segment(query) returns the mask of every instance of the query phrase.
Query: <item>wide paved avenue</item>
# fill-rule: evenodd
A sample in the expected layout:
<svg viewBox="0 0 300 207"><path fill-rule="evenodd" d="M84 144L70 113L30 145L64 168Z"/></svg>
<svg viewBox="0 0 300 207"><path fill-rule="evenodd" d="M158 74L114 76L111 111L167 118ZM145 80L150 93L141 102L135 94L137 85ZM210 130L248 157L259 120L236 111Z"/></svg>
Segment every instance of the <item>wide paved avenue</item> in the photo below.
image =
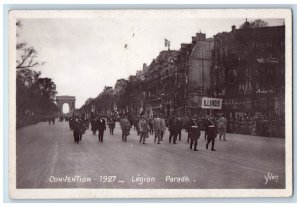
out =
<svg viewBox="0 0 300 207"><path fill-rule="evenodd" d="M154 143L153 134L148 138L145 145L139 143L139 138L132 128L127 142L122 142L119 123L116 123L115 135L109 135L109 131L105 130L104 142L100 143L95 135L88 129L83 136L83 140L78 144L74 143L72 131L69 130L68 122L56 122L55 125L50 125L46 122L42 122L35 125L25 127L17 130L17 188L199 188L204 189L219 188L285 188L285 139L260 137L234 134L227 134L227 141L220 141L217 137L215 146L216 152L205 149L204 133L202 133L198 143L199 152L191 151L187 142L187 134L183 131L182 140L174 144L168 144L168 131L160 145Z"/></svg>

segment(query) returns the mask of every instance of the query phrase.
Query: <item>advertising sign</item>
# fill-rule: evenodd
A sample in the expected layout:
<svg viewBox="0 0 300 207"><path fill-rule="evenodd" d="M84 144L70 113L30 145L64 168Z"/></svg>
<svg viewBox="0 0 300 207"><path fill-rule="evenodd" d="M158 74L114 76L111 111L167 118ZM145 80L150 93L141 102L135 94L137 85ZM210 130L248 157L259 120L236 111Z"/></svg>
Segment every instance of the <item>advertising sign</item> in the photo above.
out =
<svg viewBox="0 0 300 207"><path fill-rule="evenodd" d="M201 107L204 109L221 109L222 105L222 99L218 98L213 98L203 97L202 99L202 103Z"/></svg>

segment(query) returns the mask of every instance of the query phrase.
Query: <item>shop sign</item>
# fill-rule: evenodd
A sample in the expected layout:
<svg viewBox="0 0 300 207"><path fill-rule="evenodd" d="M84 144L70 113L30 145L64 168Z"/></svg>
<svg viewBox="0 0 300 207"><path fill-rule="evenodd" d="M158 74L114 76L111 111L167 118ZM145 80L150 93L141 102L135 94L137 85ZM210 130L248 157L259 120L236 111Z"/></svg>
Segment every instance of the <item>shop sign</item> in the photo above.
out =
<svg viewBox="0 0 300 207"><path fill-rule="evenodd" d="M279 62L278 58L257 58L257 62L260 63L267 63L274 64L278 64Z"/></svg>
<svg viewBox="0 0 300 207"><path fill-rule="evenodd" d="M222 99L218 98L213 98L203 97L202 99L202 103L201 107L204 109L221 109L222 105Z"/></svg>

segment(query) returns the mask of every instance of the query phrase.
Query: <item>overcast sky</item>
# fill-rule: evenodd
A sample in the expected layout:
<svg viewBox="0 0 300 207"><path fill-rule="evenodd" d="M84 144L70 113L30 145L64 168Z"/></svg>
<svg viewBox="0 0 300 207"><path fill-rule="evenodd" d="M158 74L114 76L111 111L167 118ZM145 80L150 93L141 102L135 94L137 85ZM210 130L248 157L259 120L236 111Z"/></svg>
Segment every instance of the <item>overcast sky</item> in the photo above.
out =
<svg viewBox="0 0 300 207"><path fill-rule="evenodd" d="M206 33L207 37L211 37L219 32L226 31L230 31L232 25L240 26L246 19L199 19L176 17L171 16L167 19L152 18L148 16L146 18L142 17L138 18L130 18L66 19L22 19L23 28L19 30L19 38L35 48L38 52L38 57L39 61L45 61L47 63L37 69L42 71L42 76L51 77L56 84L58 95L69 95L76 96L76 108L80 108L89 97L94 98L103 90L104 86L114 86L117 79L126 78L142 68L143 63L150 64L153 58L157 56L161 50L165 50L164 43L165 38L171 41L171 49L179 49L181 43L190 43L193 35L198 32ZM271 26L284 24L282 19L265 19ZM254 19L248 19L249 22Z"/></svg>

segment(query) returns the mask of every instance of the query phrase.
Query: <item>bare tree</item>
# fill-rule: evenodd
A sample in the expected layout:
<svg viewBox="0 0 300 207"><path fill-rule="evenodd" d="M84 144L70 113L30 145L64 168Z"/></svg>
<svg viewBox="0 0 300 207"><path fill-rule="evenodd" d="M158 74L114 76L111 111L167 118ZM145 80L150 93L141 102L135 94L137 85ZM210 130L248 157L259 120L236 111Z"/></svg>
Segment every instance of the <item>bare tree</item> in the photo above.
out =
<svg viewBox="0 0 300 207"><path fill-rule="evenodd" d="M21 42L17 42L16 47L18 54L19 54L16 61L17 63L16 69L25 69L32 68L40 64L42 65L46 62L39 63L37 59L37 52L33 47L29 47L26 42L22 41ZM21 21L19 20L17 20L16 24L17 28L22 28L23 25ZM17 32L17 37L19 37L19 35Z"/></svg>
<svg viewBox="0 0 300 207"><path fill-rule="evenodd" d="M20 59L18 61L17 59L17 64L16 68L18 69L31 68L38 65L40 63L35 59L37 58L37 54L36 50L32 47L28 47L30 48L25 48L21 49L23 54L20 55ZM18 48L18 45L17 46Z"/></svg>

